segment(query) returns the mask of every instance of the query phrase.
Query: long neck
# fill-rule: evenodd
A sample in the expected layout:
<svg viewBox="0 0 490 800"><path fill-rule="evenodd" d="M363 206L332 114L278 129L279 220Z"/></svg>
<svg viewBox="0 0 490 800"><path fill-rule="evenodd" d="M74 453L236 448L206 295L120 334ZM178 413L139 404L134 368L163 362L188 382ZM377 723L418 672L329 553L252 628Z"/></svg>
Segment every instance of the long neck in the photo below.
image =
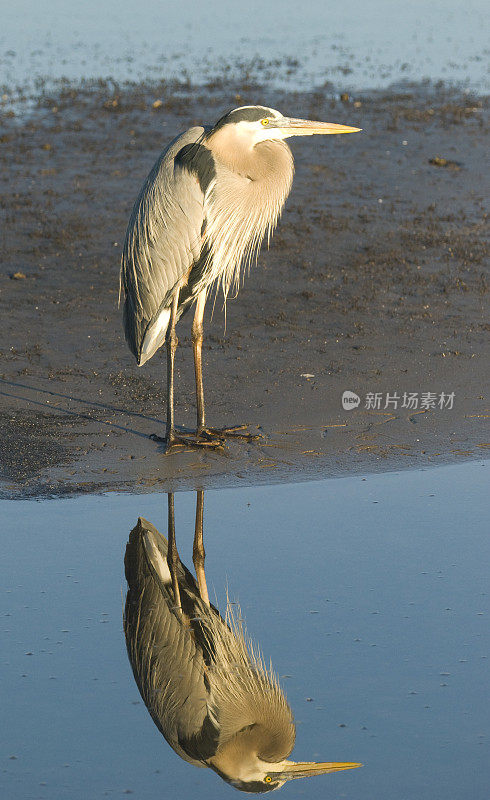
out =
<svg viewBox="0 0 490 800"><path fill-rule="evenodd" d="M285 141L275 140L258 143L253 149L247 175L250 180L249 189L254 196L255 202L274 217L274 226L291 189L294 171L294 164L291 151Z"/></svg>
<svg viewBox="0 0 490 800"><path fill-rule="evenodd" d="M291 750L291 738L295 740L289 729L280 737L276 737L276 741L271 741L271 735L266 726L253 725L235 734L233 738L219 747L217 752L208 762L209 766L219 772L222 776L246 782L263 777L271 766L282 762ZM265 748L267 759L262 753Z"/></svg>
<svg viewBox="0 0 490 800"><path fill-rule="evenodd" d="M291 188L294 171L294 163L290 149L285 142L277 140L264 141L250 148L244 146L240 140L230 141L229 135L225 141L216 134L210 138L209 145L214 157L216 166L216 181L205 203L207 218L206 236L213 260L213 277L220 279L225 296L231 288L238 290L241 268L250 264L256 254L265 235L272 234Z"/></svg>
<svg viewBox="0 0 490 800"><path fill-rule="evenodd" d="M212 152L216 160L225 166L235 174L251 178L256 181L266 181L272 179L280 182L284 181L290 190L294 170L292 154L286 142L281 139L274 139L262 140L254 145L246 134L237 127L226 126L220 129L214 130L206 137L206 144Z"/></svg>

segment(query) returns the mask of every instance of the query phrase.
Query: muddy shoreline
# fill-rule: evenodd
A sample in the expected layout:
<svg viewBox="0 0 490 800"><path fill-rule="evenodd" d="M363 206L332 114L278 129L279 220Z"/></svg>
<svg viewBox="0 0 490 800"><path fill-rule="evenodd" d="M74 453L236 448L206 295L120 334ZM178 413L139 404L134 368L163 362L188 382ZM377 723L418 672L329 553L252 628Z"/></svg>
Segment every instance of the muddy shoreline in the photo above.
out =
<svg viewBox="0 0 490 800"><path fill-rule="evenodd" d="M0 385L0 460L3 497L30 497L110 490L145 491L298 480L357 472L404 469L481 457L489 448L488 245L484 168L488 127L488 100L442 86L418 85L342 98L329 87L310 93L270 91L243 81L224 86L219 80L199 89L185 84L64 84L24 104L5 94L0 107L0 210L2 222ZM226 328L219 298L212 319L209 306L205 320L204 370L209 423L218 426L245 422L264 436L258 444L233 444L225 454L190 451L165 457L148 435L165 430L165 359L163 351L138 370L125 344L117 304L119 259L127 220L140 185L165 143L190 125L214 121L230 106L262 102L291 114L360 126L362 135L293 141L296 169L294 187L269 250L264 250L236 299L228 302ZM178 325L176 420L191 428L195 417L189 317ZM403 393L454 393L453 408L400 408ZM344 412L340 398L346 389L362 398L358 408ZM380 408L364 408L367 393L381 393ZM401 397L397 407L384 407L387 393Z"/></svg>

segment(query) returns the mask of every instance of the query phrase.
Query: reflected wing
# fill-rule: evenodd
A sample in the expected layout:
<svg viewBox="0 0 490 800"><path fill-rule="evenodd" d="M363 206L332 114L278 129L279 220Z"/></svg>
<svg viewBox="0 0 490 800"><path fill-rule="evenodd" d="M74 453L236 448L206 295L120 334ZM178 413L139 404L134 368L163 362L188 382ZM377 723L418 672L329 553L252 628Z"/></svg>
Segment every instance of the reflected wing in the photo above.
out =
<svg viewBox="0 0 490 800"><path fill-rule="evenodd" d="M179 158L179 154L186 151L203 136L204 128L194 127L173 141L156 162L147 179L134 206L128 226L122 257L120 283L125 292L124 319L125 335L131 350L141 366L163 344L170 314L171 299L177 283L187 274L199 257L201 249L201 233L204 219L203 204L204 195L198 177Z"/></svg>
<svg viewBox="0 0 490 800"><path fill-rule="evenodd" d="M179 564L178 578L187 624L174 606L170 574L167 563L167 540L148 522L140 517L136 526L131 532L125 555L125 567L128 586L124 619L124 628L128 653L135 679L142 697L155 723L173 749L185 760L198 765L216 751L216 732L208 717L207 708L208 694L205 681L205 668L202 647L197 644L191 620L209 612L200 599L196 582L183 564ZM213 608L211 613L218 614Z"/></svg>

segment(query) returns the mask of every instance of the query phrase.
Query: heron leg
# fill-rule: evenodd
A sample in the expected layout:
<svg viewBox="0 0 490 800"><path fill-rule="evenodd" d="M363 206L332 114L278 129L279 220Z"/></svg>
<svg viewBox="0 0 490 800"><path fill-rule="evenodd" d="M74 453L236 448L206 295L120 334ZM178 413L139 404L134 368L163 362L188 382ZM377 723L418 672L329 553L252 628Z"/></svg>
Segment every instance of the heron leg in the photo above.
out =
<svg viewBox="0 0 490 800"><path fill-rule="evenodd" d="M194 360L196 391L197 415L197 436L205 427L205 418L204 395L202 371L202 353L203 331L203 317L206 298L206 291L202 290L198 295L192 328L192 340Z"/></svg>
<svg viewBox="0 0 490 800"><path fill-rule="evenodd" d="M193 547L193 559L200 595L204 603L209 606L209 598L204 568L205 554L203 539L203 490L197 490L197 496L196 509L195 532Z"/></svg>
<svg viewBox="0 0 490 800"><path fill-rule="evenodd" d="M173 297L168 331L166 345L167 343L167 411L166 434L166 440L167 450L170 449L175 442L174 415L174 366L175 354L178 343L178 339L176 335L175 329L180 288L178 287Z"/></svg>
<svg viewBox="0 0 490 800"><path fill-rule="evenodd" d="M218 448L223 446L222 438L218 437L201 439L198 434L194 435L182 432L176 433L174 421L174 363L178 340L175 330L177 315L180 286L178 286L173 298L166 342L167 346L167 415L165 445L165 452L169 453L174 447L199 447ZM202 319L206 297L205 291L198 296L196 315L192 330L192 338L195 357L196 381L196 387L198 406L198 414L204 421L204 403L202 379L201 351L202 347ZM153 434L150 438L159 442L164 441L157 435Z"/></svg>
<svg viewBox="0 0 490 800"><path fill-rule="evenodd" d="M180 560L178 553L176 544L175 531L174 492L168 492L168 564L171 577L175 606L181 613L182 611L177 571Z"/></svg>
<svg viewBox="0 0 490 800"><path fill-rule="evenodd" d="M194 359L196 391L197 417L196 437L204 443L211 442L215 439L221 440L227 437L244 439L248 441L257 440L262 437L246 432L247 426L243 425L221 428L205 427L205 411L202 369L203 318L206 299L206 290L202 290L198 297L196 303L196 308L192 328L192 339Z"/></svg>
<svg viewBox="0 0 490 800"><path fill-rule="evenodd" d="M202 366L203 317L207 291L203 290L197 297L195 314L192 329L192 340L194 357L197 409L197 429L195 435L182 432L176 433L174 421L174 363L178 340L175 330L176 325L180 286L178 286L172 300L171 313L166 341L167 349L167 413L165 447L165 452L169 453L174 447L194 447L223 448L225 437L233 437L250 441L260 439L260 435L246 433L246 425L237 426L221 429L205 427L205 414ZM158 435L152 434L150 438L159 442L163 441Z"/></svg>
<svg viewBox="0 0 490 800"><path fill-rule="evenodd" d="M167 414L165 444L165 452L168 453L177 446L203 446L214 447L221 446L221 441L199 441L197 437L184 433L176 433L174 421L174 367L175 355L178 344L178 339L175 330L176 325L180 286L178 286L172 300L171 313L166 341L167 349ZM153 434L150 438L159 442L163 440L157 435Z"/></svg>

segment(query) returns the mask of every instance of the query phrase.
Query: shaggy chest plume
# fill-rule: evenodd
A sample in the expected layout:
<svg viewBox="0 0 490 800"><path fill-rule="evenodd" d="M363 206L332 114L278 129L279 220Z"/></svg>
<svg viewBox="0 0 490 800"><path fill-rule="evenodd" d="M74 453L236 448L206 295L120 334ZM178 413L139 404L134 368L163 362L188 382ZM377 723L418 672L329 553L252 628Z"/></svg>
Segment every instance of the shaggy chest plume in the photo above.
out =
<svg viewBox="0 0 490 800"><path fill-rule="evenodd" d="M270 239L292 186L294 167L292 154L286 143L281 141L262 142L244 152L228 148L225 154L219 144L213 141L213 150L216 178L209 185L204 201L204 208L206 221L203 244L208 254L203 282L209 285L217 279L226 299L230 290L237 294L241 277L257 256L264 237Z"/></svg>

